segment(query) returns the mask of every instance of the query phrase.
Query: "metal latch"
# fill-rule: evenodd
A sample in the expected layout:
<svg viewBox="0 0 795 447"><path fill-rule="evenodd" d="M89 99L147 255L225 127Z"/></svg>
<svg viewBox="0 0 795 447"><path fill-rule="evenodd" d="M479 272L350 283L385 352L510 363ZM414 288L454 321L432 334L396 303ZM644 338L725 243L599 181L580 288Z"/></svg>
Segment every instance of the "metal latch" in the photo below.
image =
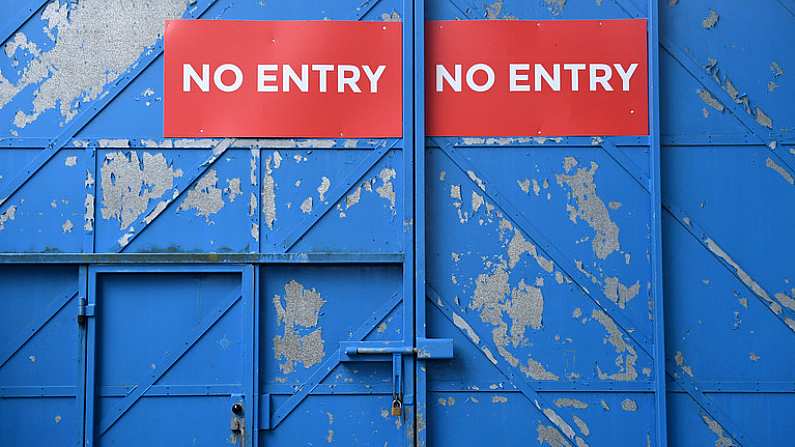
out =
<svg viewBox="0 0 795 447"><path fill-rule="evenodd" d="M235 401L231 407L231 411L232 415L230 421L230 429L231 433L229 441L234 445L245 446L246 424L245 413L243 404L239 401Z"/></svg>
<svg viewBox="0 0 795 447"><path fill-rule="evenodd" d="M416 347L404 345L402 341L361 341L357 342L349 341L340 342L340 361L390 361L393 354L415 354L418 359L448 359L453 358L453 344L452 339L438 339L416 338Z"/></svg>
<svg viewBox="0 0 795 447"><path fill-rule="evenodd" d="M448 359L453 358L453 346L452 339L436 339L416 338L416 347L406 346L403 341L361 341L357 342L347 341L340 343L340 362L365 361L392 361L392 393L391 416L402 417L403 411L403 377L402 365L403 355L415 354L418 359Z"/></svg>
<svg viewBox="0 0 795 447"><path fill-rule="evenodd" d="M81 297L78 301L78 305L77 320L78 324L84 324L87 320L87 318L95 316L95 304L88 304L86 298Z"/></svg>

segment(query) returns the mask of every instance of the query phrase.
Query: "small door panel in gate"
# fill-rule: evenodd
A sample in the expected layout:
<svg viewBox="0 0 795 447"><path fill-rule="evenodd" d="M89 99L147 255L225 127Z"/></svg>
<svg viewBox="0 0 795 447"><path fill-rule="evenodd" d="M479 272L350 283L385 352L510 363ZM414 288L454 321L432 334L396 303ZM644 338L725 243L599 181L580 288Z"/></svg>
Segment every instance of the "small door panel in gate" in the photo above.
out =
<svg viewBox="0 0 795 447"><path fill-rule="evenodd" d="M81 436L82 416L80 394L81 341L75 315L78 290L78 268L69 266L45 266L17 265L0 267L0 385L0 445L58 445L67 441L78 443Z"/></svg>
<svg viewBox="0 0 795 447"><path fill-rule="evenodd" d="M347 360L340 342L391 342L411 345L412 320L404 318L402 295L402 274L399 266L376 266L352 265L315 267L277 266L265 268L261 274L259 359L260 425L265 430L260 433L260 445L277 446L337 444L349 446L404 445L410 442L412 415L406 410L399 416L390 415L393 396L393 364L390 360L364 356L356 361ZM412 391L403 391L401 398L405 408L413 400ZM410 372L410 358L401 358L400 370ZM398 379L402 383L402 373Z"/></svg>
<svg viewBox="0 0 795 447"><path fill-rule="evenodd" d="M253 387L251 339L253 324L252 292L253 274L250 268L210 267L204 271L199 267L192 266L181 269L150 267L139 269L98 268L89 287L93 292L88 303L96 305L89 333L89 391L87 404L89 427L96 445L159 445L163 444L228 445L249 445L251 438L246 416L253 413L249 402Z"/></svg>

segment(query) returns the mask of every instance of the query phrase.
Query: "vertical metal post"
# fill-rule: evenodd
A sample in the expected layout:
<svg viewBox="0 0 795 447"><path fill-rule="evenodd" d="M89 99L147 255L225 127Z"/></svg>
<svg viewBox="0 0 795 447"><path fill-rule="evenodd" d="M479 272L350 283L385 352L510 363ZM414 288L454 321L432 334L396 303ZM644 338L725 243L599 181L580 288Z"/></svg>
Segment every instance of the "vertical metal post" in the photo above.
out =
<svg viewBox="0 0 795 447"><path fill-rule="evenodd" d="M414 40L413 44L414 60L413 80L414 88L413 94L414 108L414 129L413 142L415 165L414 173L415 181L415 234L414 238L415 250L415 313L416 337L426 338L426 321L425 238L425 112L424 104L425 94L424 80L425 76L425 18L424 0L413 0L414 14ZM427 444L426 430L427 406L427 389L426 360L418 360L418 364L416 377L417 383L417 392L416 396L417 408L415 424L417 432L417 446L423 446Z"/></svg>
<svg viewBox="0 0 795 447"><path fill-rule="evenodd" d="M649 72L650 166L651 187L650 191L652 276L654 307L654 349L656 382L655 397L657 447L667 446L666 371L666 361L664 311L662 258L661 229L661 209L660 168L661 154L659 72L659 0L648 0L648 42Z"/></svg>
<svg viewBox="0 0 795 447"><path fill-rule="evenodd" d="M415 221L414 206L416 186L414 177L415 155L415 147L413 137L415 129L414 112L414 11L413 0L403 0L402 5L403 14L402 23L402 151L404 178L403 223L403 247L404 251L403 272L403 345L414 345L415 334L414 307L416 302L414 291L415 266L414 257L415 250L414 243ZM408 421L417 415L413 408L415 401L415 374L403 374L405 394L403 398L403 411ZM415 371L415 360L410 356L400 356L405 371ZM414 447L413 432L404 437L406 447ZM414 430L416 422L403 425L408 430Z"/></svg>
<svg viewBox="0 0 795 447"><path fill-rule="evenodd" d="M260 406L260 358L259 340L260 334L260 281L261 269L259 265L252 265L253 271L253 334L249 334L252 339L253 362L253 394L250 403L251 408L250 412L252 416L249 423L253 445L258 447L259 443L260 417L259 412L261 411ZM261 410L268 411L265 417L270 416L268 407Z"/></svg>
<svg viewBox="0 0 795 447"><path fill-rule="evenodd" d="M84 380L85 388L84 437L84 446L89 447L94 446L94 438L95 430L94 426L95 416L95 411L97 407L96 384L95 385L96 373L96 318L88 318L85 325L86 341L86 360ZM86 304L96 306L96 272L94 266L88 266L87 271L87 287Z"/></svg>
<svg viewBox="0 0 795 447"><path fill-rule="evenodd" d="M78 413L82 416L83 423L79 432L80 445L86 445L86 399L86 357L87 351L86 347L87 335L87 324L80 324L78 327L78 335L79 345L78 374L77 376L79 380L77 401ZM78 307L88 295L88 265L80 265L79 270L79 277L78 294L76 304Z"/></svg>
<svg viewBox="0 0 795 447"><path fill-rule="evenodd" d="M243 265L241 271L241 316L243 320L241 335L241 340L248 341L248 346L243 346L243 355L241 369L244 373L243 386L246 421L247 427L246 431L245 442L248 447L254 447L253 440L257 435L257 422L255 409L259 403L258 395L255 393L257 376L255 366L256 355L254 337L254 333L256 314L254 302L255 295L254 282L255 274L253 265Z"/></svg>

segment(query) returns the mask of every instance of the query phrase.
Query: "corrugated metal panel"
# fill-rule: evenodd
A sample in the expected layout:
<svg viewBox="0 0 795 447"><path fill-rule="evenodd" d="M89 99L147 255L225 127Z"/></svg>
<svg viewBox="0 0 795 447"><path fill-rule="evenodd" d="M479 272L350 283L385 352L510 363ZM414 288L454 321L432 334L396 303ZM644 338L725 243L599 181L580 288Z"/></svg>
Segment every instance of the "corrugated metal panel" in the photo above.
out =
<svg viewBox="0 0 795 447"><path fill-rule="evenodd" d="M562 445L789 445L795 434L787 418L795 408L795 292L791 265L795 152L791 109L795 5L789 0L762 2L752 6L702 0L685 2L616 0L586 2L497 0L291 2L169 1L1 1L0 93L0 259L0 444L207 444L479 445L484 443ZM344 140L162 140L162 19L182 16L220 19L403 20L404 139ZM430 138L423 136L424 19L613 19L649 17L651 137L601 138ZM402 349L434 346L425 338L453 340L454 359L415 360ZM403 389L403 416L389 415L396 376ZM350 354L359 347L396 353L363 358Z"/></svg>

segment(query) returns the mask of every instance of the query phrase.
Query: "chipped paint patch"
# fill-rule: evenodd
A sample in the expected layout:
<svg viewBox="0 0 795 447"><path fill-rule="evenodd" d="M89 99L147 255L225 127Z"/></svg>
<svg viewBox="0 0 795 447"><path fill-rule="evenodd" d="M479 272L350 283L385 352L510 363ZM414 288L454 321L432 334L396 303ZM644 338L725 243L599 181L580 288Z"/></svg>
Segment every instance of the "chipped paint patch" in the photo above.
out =
<svg viewBox="0 0 795 447"><path fill-rule="evenodd" d="M254 192L251 192L249 195L248 214L251 218L255 215L257 208L257 198Z"/></svg>
<svg viewBox="0 0 795 447"><path fill-rule="evenodd" d="M474 171L468 169L467 173L468 177L483 191L487 190L486 189L486 186L484 182L476 175Z"/></svg>
<svg viewBox="0 0 795 447"><path fill-rule="evenodd" d="M453 312L453 321L454 325L463 331L467 336L470 340L476 344L480 344L480 338L474 330L468 323L468 322L457 313Z"/></svg>
<svg viewBox="0 0 795 447"><path fill-rule="evenodd" d="M120 248L123 248L127 246L132 238L134 236L135 232L133 227L130 227L128 231L121 236L117 241L118 244Z"/></svg>
<svg viewBox="0 0 795 447"><path fill-rule="evenodd" d="M780 315L782 311L781 305L772 300L766 291L725 252L715 241L708 237L704 242L710 251L732 267L741 281L749 288L760 298L768 304L768 306L775 314Z"/></svg>
<svg viewBox="0 0 795 447"><path fill-rule="evenodd" d="M256 223L252 223L250 231L250 233L252 237L255 241L259 241L259 225Z"/></svg>
<svg viewBox="0 0 795 447"><path fill-rule="evenodd" d="M393 213L395 212L396 193L393 187L392 180L396 178L396 170L391 168L385 168L380 171L379 176L382 185L375 189L380 197L388 200Z"/></svg>
<svg viewBox="0 0 795 447"><path fill-rule="evenodd" d="M491 3L486 5L486 19L493 20L498 19L502 11L503 5L503 0L495 0Z"/></svg>
<svg viewBox="0 0 795 447"><path fill-rule="evenodd" d="M774 171L780 175L786 181L791 185L795 185L795 180L791 174L783 167L779 165L773 160L769 156L766 160L766 167Z"/></svg>
<svg viewBox="0 0 795 447"><path fill-rule="evenodd" d="M544 365L532 358L528 358L527 365L520 368L523 373L527 376L535 380L556 381L560 380L559 376L547 370Z"/></svg>
<svg viewBox="0 0 795 447"><path fill-rule="evenodd" d="M472 191L471 196L471 207L473 215L474 215L485 202L483 196L480 195L474 191Z"/></svg>
<svg viewBox="0 0 795 447"><path fill-rule="evenodd" d="M537 427L537 440L540 445L545 444L550 447L571 447L571 445L555 427L551 426L546 426L540 423Z"/></svg>
<svg viewBox="0 0 795 447"><path fill-rule="evenodd" d="M188 190L186 197L178 208L178 211L183 211L191 209L195 210L196 216L204 217L207 223L211 223L209 216L218 212L223 208L224 204L221 189L217 187L218 179L216 169L210 169L207 173L202 176L196 183L194 187Z"/></svg>
<svg viewBox="0 0 795 447"><path fill-rule="evenodd" d="M702 20L702 27L705 29L710 29L714 28L717 24L719 20L719 15L716 11L711 9L708 14L707 17Z"/></svg>
<svg viewBox="0 0 795 447"><path fill-rule="evenodd" d="M567 398L559 398L554 401L555 406L559 408L569 408L584 409L588 408L588 404L582 401L577 399Z"/></svg>
<svg viewBox="0 0 795 447"><path fill-rule="evenodd" d="M62 225L62 229L63 233L67 233L71 232L74 226L70 219L67 219Z"/></svg>
<svg viewBox="0 0 795 447"><path fill-rule="evenodd" d="M778 62L774 61L770 63L770 68L773 73L774 77L780 77L784 75L784 71L783 69Z"/></svg>
<svg viewBox="0 0 795 447"><path fill-rule="evenodd" d="M346 209L348 209L357 204L358 204L361 198L362 186L357 186L353 193L347 195L345 203L346 205Z"/></svg>
<svg viewBox="0 0 795 447"><path fill-rule="evenodd" d="M17 209L17 205L12 205L5 210L0 216L0 231L4 230L7 222L15 220L16 213Z"/></svg>
<svg viewBox="0 0 795 447"><path fill-rule="evenodd" d="M640 285L638 280L632 286L628 287L620 282L617 277L607 277L604 281L604 293L606 297L619 306L619 308L624 309L627 303L636 297L640 290Z"/></svg>
<svg viewBox="0 0 795 447"><path fill-rule="evenodd" d="M755 109L755 114L754 114L756 122L766 128L771 129L773 128L773 124L772 120L758 105Z"/></svg>
<svg viewBox="0 0 795 447"><path fill-rule="evenodd" d="M121 230L129 227L147 209L149 201L160 197L168 190L173 188L175 178L182 176L182 171L169 166L162 152L152 155L147 152L143 152L143 160L139 160L137 152L132 151L127 154L120 152L113 152L106 154L101 170L101 184L103 195L102 217L107 220L114 219L119 221Z"/></svg>
<svg viewBox="0 0 795 447"><path fill-rule="evenodd" d="M589 427L585 421L576 415L573 415L573 420L578 429L584 436L588 436L590 435L590 431Z"/></svg>
<svg viewBox="0 0 795 447"><path fill-rule="evenodd" d="M542 327L542 319L544 304L544 299L540 288L530 286L524 283L524 280L520 280L518 287L513 289L511 295L511 302L507 309L507 313L512 320L511 331L511 338L514 346L518 346L524 338L525 332L528 326L537 330Z"/></svg>
<svg viewBox="0 0 795 447"><path fill-rule="evenodd" d="M229 202L234 202L238 196L242 194L241 187L241 182L240 178L232 178L226 180L227 184L227 188L224 188L224 192L229 198Z"/></svg>
<svg viewBox="0 0 795 447"><path fill-rule="evenodd" d="M779 303L786 308L790 309L791 311L795 312L795 299L791 298L791 297L784 293L776 293L774 296ZM795 289L793 289L792 292L795 297Z"/></svg>
<svg viewBox="0 0 795 447"><path fill-rule="evenodd" d="M495 326L505 324L502 320L502 311L505 298L510 288L508 282L508 274L503 266L499 265L495 268L492 274L480 274L476 281L476 286L472 300L468 306L474 310L480 310L480 316L481 320Z"/></svg>
<svg viewBox="0 0 795 447"><path fill-rule="evenodd" d="M497 359L488 347L484 346L482 349L482 351L486 356L492 364L497 365Z"/></svg>
<svg viewBox="0 0 795 447"><path fill-rule="evenodd" d="M498 395L494 395L496 396L492 396L491 402L495 404L504 404L508 402L508 398L504 396Z"/></svg>
<svg viewBox="0 0 795 447"><path fill-rule="evenodd" d="M526 193L529 193L530 187L530 181L529 179L525 179L523 180L517 180L517 184L522 191Z"/></svg>
<svg viewBox="0 0 795 447"><path fill-rule="evenodd" d="M619 368L618 372L611 374L604 373L597 364L597 371L598 377L602 380L632 381L637 379L638 375L635 366L638 356L633 346L626 342L622 333L615 322L604 312L598 309L593 309L591 316L606 330L608 337L604 340L613 346L617 355L615 363Z"/></svg>
<svg viewBox="0 0 795 447"><path fill-rule="evenodd" d="M455 398L451 396L449 396L445 399L446 398L440 398L439 397L438 402L440 406L454 406L456 402Z"/></svg>
<svg viewBox="0 0 795 447"><path fill-rule="evenodd" d="M738 445L724 430L719 423L707 415L702 413L702 418L707 427L718 437L714 443L715 447L733 447Z"/></svg>
<svg viewBox="0 0 795 447"><path fill-rule="evenodd" d="M320 185L316 189L319 196L320 202L325 202L325 196L331 186L331 182L327 176L322 176Z"/></svg>
<svg viewBox="0 0 795 447"><path fill-rule="evenodd" d="M637 411L638 407L637 402L631 399L624 399L621 403L622 410L623 410L627 412L633 412Z"/></svg>
<svg viewBox="0 0 795 447"><path fill-rule="evenodd" d="M698 95L705 104L720 112L724 112L725 106L719 101L708 91L703 89L700 89L696 91Z"/></svg>
<svg viewBox="0 0 795 447"><path fill-rule="evenodd" d="M568 438L572 439L575 437L575 433L572 427L561 417L553 410L550 408L544 408L543 412L551 422L559 428Z"/></svg>
<svg viewBox="0 0 795 447"><path fill-rule="evenodd" d="M65 166L69 167L73 167L76 166L77 162L77 156L67 156L65 160Z"/></svg>
<svg viewBox="0 0 795 447"><path fill-rule="evenodd" d="M84 202L85 213L84 216L84 225L83 227L85 231L89 232L93 231L94 224L95 202L95 198L93 194L87 193Z"/></svg>
<svg viewBox="0 0 795 447"><path fill-rule="evenodd" d="M325 355L322 329L318 327L318 322L321 308L326 302L315 289L305 289L303 285L293 279L284 285L284 297L274 294L273 303L277 318L277 325L284 326L284 335L274 337L274 355L277 360L284 360L279 366L282 373L287 374L294 372L296 363L301 363L307 369L323 360Z"/></svg>
<svg viewBox="0 0 795 447"><path fill-rule="evenodd" d="M544 0L548 10L554 16L559 16L563 11L566 5L567 0Z"/></svg>
<svg viewBox="0 0 795 447"><path fill-rule="evenodd" d="M42 113L58 107L64 123L70 121L80 110L81 104L95 100L103 93L105 85L114 81L130 67L146 49L162 35L164 20L180 18L188 4L183 0L171 0L156 2L140 0L88 0L68 3L57 0L47 7L41 17L48 22L44 32L54 41L51 49L38 55L26 66L16 85L9 85L0 96L0 109L29 86L36 85L31 112L18 111L14 121L16 126L21 128L37 120Z"/></svg>
<svg viewBox="0 0 795 447"><path fill-rule="evenodd" d="M128 139L99 139L98 144L100 148L130 148L130 143Z"/></svg>
<svg viewBox="0 0 795 447"><path fill-rule="evenodd" d="M597 163L591 162L590 169L578 168L574 174L567 175L576 165L576 161L571 157L566 157L574 160L574 164L570 161L564 160L564 174L556 175L557 182L560 186L567 185L570 189L577 205L576 214L583 220L596 232L592 242L592 247L594 252L599 259L604 259L614 252L620 249L619 238L619 228L611 219L607 208L601 198L597 194L594 176L599 167Z"/></svg>
<svg viewBox="0 0 795 447"><path fill-rule="evenodd" d="M539 254L536 246L530 242L525 240L522 234L518 229L514 229L514 233L513 237L509 243L507 249L509 259L508 268L514 268L524 253L529 253L536 261L539 267L551 274L554 269L554 263L550 260ZM504 219L502 220L510 225L510 222Z"/></svg>
<svg viewBox="0 0 795 447"><path fill-rule="evenodd" d="M401 21L401 17L399 13L398 12L393 10L391 13L382 13L381 16L381 20L385 22L399 22Z"/></svg>
<svg viewBox="0 0 795 447"><path fill-rule="evenodd" d="M675 353L675 362L677 366L683 370L686 374L692 378L695 377L692 368L685 363L685 359L683 353L679 351Z"/></svg>
<svg viewBox="0 0 795 447"><path fill-rule="evenodd" d="M306 197L300 206L301 211L305 214L307 214L311 212L313 207L313 198L310 196Z"/></svg>
<svg viewBox="0 0 795 447"><path fill-rule="evenodd" d="M460 185L450 185L450 198L461 200L462 198L461 193L461 189Z"/></svg>
<svg viewBox="0 0 795 447"><path fill-rule="evenodd" d="M276 193L277 185L274 181L272 164L274 160L274 157L277 152L274 152L274 155L266 157L265 164L265 174L263 178L262 193L262 212L264 215L265 223L269 229L273 229L273 225L277 215L276 206ZM278 160L281 160L280 155Z"/></svg>

